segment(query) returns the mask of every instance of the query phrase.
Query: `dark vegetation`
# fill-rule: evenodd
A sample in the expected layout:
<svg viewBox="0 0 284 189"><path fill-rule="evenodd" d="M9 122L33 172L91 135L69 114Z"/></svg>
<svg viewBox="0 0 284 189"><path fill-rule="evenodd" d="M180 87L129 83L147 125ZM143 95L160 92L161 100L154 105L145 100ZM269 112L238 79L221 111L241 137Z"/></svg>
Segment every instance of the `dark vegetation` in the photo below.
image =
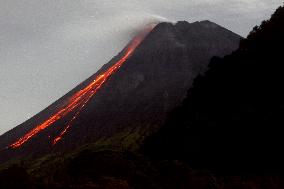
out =
<svg viewBox="0 0 284 189"><path fill-rule="evenodd" d="M11 166L0 168L0 188L98 188L125 189L130 188L141 189L161 188L227 189L246 189L255 188L262 189L277 188L284 188L283 165L284 159L282 153L284 136L281 129L283 125L284 101L283 86L284 76L283 72L284 16L284 7L278 9L269 21L263 22L261 26L255 27L246 40L242 40L239 49L232 54L223 58L214 57L206 74L197 78L182 105L169 114L166 124L154 134L146 140L141 150L129 152L125 150L89 147L67 154L49 155L36 160L24 160Z"/></svg>
<svg viewBox="0 0 284 189"><path fill-rule="evenodd" d="M176 188L213 189L248 189L252 188L265 189L273 188L277 189L284 188L283 176L261 176L243 175L239 176L214 174L208 170L192 169L186 162L179 160L151 160L140 154L136 154L128 152L120 152L112 150L95 151L90 149L86 149L75 154L70 155L47 157L40 159L35 162L23 162L19 165L14 165L1 171L0 176L0 187L7 189L13 188L41 189L58 188L95 189L170 189Z"/></svg>
<svg viewBox="0 0 284 189"><path fill-rule="evenodd" d="M280 6L269 21L264 21L259 27L255 27L246 39L242 40L238 50L224 58L214 57L209 66L210 68L205 75L196 78L192 89L190 89L187 97L181 106L175 109L170 115L164 127L147 141L145 149L150 156L157 159L163 158L170 159L183 159L195 168L203 168L224 174L284 174L284 156L282 151L284 143L283 131L284 119L284 64L283 60L284 28L284 8Z"/></svg>

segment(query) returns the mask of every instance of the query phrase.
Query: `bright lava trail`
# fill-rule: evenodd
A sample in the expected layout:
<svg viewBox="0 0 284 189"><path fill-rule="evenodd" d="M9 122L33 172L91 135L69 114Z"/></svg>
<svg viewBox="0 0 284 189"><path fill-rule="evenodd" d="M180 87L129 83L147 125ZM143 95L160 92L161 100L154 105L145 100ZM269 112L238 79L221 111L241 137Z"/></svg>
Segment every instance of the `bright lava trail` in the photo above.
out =
<svg viewBox="0 0 284 189"><path fill-rule="evenodd" d="M72 112L75 114L69 121L62 132L57 136L53 139L52 144L54 145L61 140L64 135L70 128L72 124L79 115L81 111L88 102L98 91L103 85L123 64L133 53L134 51L155 26L154 24L149 26L132 40L127 47L123 56L113 65L107 70L103 73L97 76L95 80L94 80L85 87L76 93L68 100L67 104L42 123L38 125L23 136L10 145L8 146L12 148L17 148L21 146L32 138L40 132L44 130L54 124L54 123Z"/></svg>

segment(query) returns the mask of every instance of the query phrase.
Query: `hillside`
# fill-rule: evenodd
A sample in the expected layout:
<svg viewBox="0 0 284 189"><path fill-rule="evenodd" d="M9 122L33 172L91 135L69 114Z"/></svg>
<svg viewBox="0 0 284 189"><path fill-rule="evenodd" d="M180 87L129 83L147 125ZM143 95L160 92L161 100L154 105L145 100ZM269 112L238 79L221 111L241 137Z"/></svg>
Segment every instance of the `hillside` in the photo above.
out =
<svg viewBox="0 0 284 189"><path fill-rule="evenodd" d="M236 49L241 37L209 21L203 21L194 23L180 22L175 24L167 23L159 23L143 40L139 35L117 56L107 64L99 71L53 104L29 120L6 133L0 137L0 161L4 162L18 158L38 158L48 154L68 152L90 143L98 147L107 146L108 148L136 150L144 139L147 136L159 128L163 123L168 112L181 103L196 76L205 71L211 57L215 55L222 56L231 52Z"/></svg>
<svg viewBox="0 0 284 189"><path fill-rule="evenodd" d="M220 174L231 175L282 175L284 168L282 148L284 144L282 133L284 106L283 96L284 66L283 62L284 26L284 7L279 7L269 20L264 22L259 26L254 28L247 38L242 40L239 49L224 58L213 58L205 75L196 77L193 86L189 91L188 95L181 106L172 111L162 129L154 135L145 143L145 150L152 158L175 159L181 159L188 162L191 167L209 170Z"/></svg>

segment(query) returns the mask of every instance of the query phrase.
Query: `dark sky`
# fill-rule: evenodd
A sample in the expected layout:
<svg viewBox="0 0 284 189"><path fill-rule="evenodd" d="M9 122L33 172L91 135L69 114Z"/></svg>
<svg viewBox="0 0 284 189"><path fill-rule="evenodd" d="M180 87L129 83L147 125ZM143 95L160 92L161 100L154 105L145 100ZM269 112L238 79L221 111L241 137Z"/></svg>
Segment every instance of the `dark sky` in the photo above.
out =
<svg viewBox="0 0 284 189"><path fill-rule="evenodd" d="M276 8L282 4L282 0L122 0L79 0L0 0L0 134L14 127L34 115L67 92L79 83L94 73L105 63L118 53L137 31L147 23L159 20L164 21L170 21L185 20L191 22L199 20L211 20L245 37L253 26L270 17Z"/></svg>

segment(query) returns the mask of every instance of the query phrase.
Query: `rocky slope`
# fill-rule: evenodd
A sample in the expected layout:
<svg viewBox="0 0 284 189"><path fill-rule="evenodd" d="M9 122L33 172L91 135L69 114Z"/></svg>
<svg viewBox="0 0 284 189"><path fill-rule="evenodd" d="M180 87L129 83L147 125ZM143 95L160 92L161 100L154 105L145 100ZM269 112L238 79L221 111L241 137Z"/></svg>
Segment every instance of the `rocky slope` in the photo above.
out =
<svg viewBox="0 0 284 189"><path fill-rule="evenodd" d="M205 71L208 64L212 56L223 56L231 52L237 48L241 37L225 29L218 25L208 21L204 21L195 23L179 22L175 24L167 23L161 23L157 25L145 39L136 49L132 56L126 61L116 73L112 75L94 96L90 100L82 110L68 131L56 145L52 145L52 139L64 130L64 126L71 119L70 116L66 116L53 123L51 126L43 130L33 137L20 147L16 149L5 148L58 111L62 106L74 93L79 91L86 86L105 70L115 63L122 57L125 50L111 61L95 74L49 107L38 114L29 120L8 132L0 137L0 148L5 150L0 151L0 160L4 161L13 157L27 157L39 156L55 152L62 152L76 148L89 143L99 146L111 146L115 148L121 148L133 150L143 141L145 137L152 133L162 125L168 112L181 103L192 84L194 78L199 74Z"/></svg>
<svg viewBox="0 0 284 189"><path fill-rule="evenodd" d="M238 50L224 58L213 58L209 66L210 70L203 76L199 76L195 81L181 107L172 112L163 128L153 136L148 145L148 154L156 158L177 159L184 159L192 166L217 171L224 174L283 175L284 166L282 149L284 145L283 131L284 100L283 83L284 79L283 74L284 67L283 63L284 25L284 7L279 7L269 20L264 22L259 26L254 28L247 39L242 40Z"/></svg>

